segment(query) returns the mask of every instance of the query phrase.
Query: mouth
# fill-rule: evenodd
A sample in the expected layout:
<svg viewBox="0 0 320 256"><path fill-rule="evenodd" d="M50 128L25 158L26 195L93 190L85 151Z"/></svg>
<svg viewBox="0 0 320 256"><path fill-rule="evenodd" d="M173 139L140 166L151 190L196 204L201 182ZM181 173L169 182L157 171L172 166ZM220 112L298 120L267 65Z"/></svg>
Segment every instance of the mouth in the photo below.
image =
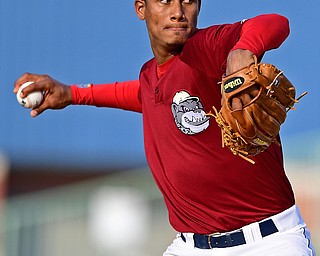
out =
<svg viewBox="0 0 320 256"><path fill-rule="evenodd" d="M175 31L176 32L187 31L187 28L183 27L168 27L170 28L166 28L166 30Z"/></svg>
<svg viewBox="0 0 320 256"><path fill-rule="evenodd" d="M188 26L184 25L177 25L175 26L169 26L164 28L165 30L176 31L174 32L180 31L178 32L182 31L186 31L188 30Z"/></svg>

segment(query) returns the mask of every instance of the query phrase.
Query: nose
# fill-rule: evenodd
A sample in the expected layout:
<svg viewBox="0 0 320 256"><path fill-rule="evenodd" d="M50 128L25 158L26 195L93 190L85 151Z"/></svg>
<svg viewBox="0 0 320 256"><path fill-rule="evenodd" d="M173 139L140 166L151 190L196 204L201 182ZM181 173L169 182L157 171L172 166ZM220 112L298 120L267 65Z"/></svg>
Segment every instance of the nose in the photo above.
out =
<svg viewBox="0 0 320 256"><path fill-rule="evenodd" d="M183 6L181 2L182 1L174 1L174 3L172 5L172 9L171 20L174 21L183 21L185 18L185 14Z"/></svg>

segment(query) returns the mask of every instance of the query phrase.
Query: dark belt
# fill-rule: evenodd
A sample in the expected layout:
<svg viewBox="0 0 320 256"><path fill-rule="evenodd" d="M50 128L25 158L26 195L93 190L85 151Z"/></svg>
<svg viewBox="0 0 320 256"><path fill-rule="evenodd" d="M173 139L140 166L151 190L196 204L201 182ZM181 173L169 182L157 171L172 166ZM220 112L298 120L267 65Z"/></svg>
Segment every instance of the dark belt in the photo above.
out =
<svg viewBox="0 0 320 256"><path fill-rule="evenodd" d="M194 245L197 248L204 249L223 248L241 245L246 244L246 243L243 231L241 230L232 232L222 235L216 235L218 234L209 235L195 234L193 235ZM259 223L260 232L262 237L265 237L274 233L278 232L278 230L272 219L267 220ZM185 236L181 232L181 237L184 242L186 242Z"/></svg>

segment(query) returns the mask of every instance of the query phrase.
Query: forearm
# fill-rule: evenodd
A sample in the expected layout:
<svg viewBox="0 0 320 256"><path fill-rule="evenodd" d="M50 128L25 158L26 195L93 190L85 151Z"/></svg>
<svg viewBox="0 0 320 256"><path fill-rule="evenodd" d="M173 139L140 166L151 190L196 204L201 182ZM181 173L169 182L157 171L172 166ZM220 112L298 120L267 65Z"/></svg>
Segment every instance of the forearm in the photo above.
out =
<svg viewBox="0 0 320 256"><path fill-rule="evenodd" d="M136 81L118 82L110 84L91 85L86 88L79 88L75 85L71 85L72 99L72 104L79 105L91 105L99 107L105 107L118 108L138 112L142 112L141 103L139 97L139 93L140 85L138 80L134 80Z"/></svg>
<svg viewBox="0 0 320 256"><path fill-rule="evenodd" d="M283 16L276 14L266 14L264 15L257 16L244 22L241 32L240 38L232 50L241 49L249 50L257 56L261 56L265 52L269 50L277 48L283 43L290 33L289 22L287 18Z"/></svg>

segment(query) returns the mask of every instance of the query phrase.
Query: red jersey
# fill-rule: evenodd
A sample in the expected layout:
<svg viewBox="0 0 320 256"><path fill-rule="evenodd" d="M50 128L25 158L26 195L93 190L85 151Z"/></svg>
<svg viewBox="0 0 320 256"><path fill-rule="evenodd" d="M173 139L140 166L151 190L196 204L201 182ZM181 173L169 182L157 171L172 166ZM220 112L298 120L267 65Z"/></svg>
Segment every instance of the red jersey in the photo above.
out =
<svg viewBox="0 0 320 256"><path fill-rule="evenodd" d="M166 71L162 72L155 59L150 60L143 66L140 76L140 87L135 83L136 95L139 91L139 101L142 107L144 132L145 149L148 162L155 180L163 195L169 214L170 223L178 232L188 232L206 234L235 230L243 226L281 212L294 204L294 198L291 186L284 172L281 148L273 143L266 151L254 157L255 164L250 163L232 154L228 148L222 148L221 131L216 122L205 115L214 106L219 110L221 97L219 82L225 70L225 61L230 50L238 47L250 50L259 55L264 53L250 47L250 43L239 42L243 25L239 22L234 24L215 26L200 30L187 41L181 53L166 63ZM280 43L285 39L279 39ZM164 74L159 77L160 72Z"/></svg>

